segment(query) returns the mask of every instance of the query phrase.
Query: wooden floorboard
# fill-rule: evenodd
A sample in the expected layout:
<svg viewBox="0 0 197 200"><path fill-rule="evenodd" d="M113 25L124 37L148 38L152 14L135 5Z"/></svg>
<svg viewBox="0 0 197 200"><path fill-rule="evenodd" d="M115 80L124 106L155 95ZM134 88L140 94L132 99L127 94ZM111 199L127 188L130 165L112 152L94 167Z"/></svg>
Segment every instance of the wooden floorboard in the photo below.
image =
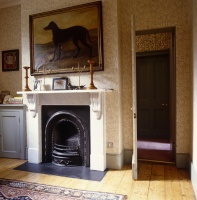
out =
<svg viewBox="0 0 197 200"><path fill-rule="evenodd" d="M139 172L137 181L132 180L132 172L131 165L125 165L122 170L108 170L108 171L101 182L85 180L43 174L14 170L15 167L20 165L27 161L21 160L4 158L0 158L0 178L12 179L51 185L70 188L86 190L95 191L108 192L127 195L128 200L184 200L195 200L195 198L189 175L187 171L183 169L178 169L174 166L170 165L147 163L139 163Z"/></svg>

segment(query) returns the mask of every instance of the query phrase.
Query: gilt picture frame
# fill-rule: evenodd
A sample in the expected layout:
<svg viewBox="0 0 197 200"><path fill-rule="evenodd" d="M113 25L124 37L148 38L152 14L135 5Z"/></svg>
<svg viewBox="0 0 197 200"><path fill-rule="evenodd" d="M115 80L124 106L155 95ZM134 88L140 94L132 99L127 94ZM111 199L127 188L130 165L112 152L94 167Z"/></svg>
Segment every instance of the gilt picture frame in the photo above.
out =
<svg viewBox="0 0 197 200"><path fill-rule="evenodd" d="M84 67L83 73L90 71L87 61L92 60L95 62L94 66L94 71L104 71L103 54L102 20L102 4L100 0L95 2L89 3L47 12L35 14L29 16L30 34L30 72L32 76L47 74L77 73L76 67L79 65Z"/></svg>
<svg viewBox="0 0 197 200"><path fill-rule="evenodd" d="M6 72L11 71L19 71L19 49L13 49L15 50L10 50L2 51L2 71L4 72L8 71Z"/></svg>

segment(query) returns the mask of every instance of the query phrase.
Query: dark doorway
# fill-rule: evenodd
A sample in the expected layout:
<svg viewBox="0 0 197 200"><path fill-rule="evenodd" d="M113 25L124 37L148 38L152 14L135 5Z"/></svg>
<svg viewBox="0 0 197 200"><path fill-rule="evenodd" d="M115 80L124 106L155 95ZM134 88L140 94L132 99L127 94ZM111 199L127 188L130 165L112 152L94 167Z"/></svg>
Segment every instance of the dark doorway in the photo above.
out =
<svg viewBox="0 0 197 200"><path fill-rule="evenodd" d="M169 68L169 52L158 52L153 55L139 56L137 58L136 73L137 71L137 106L138 120L137 128L138 132L138 137L148 139L154 138L155 139L170 139L169 128Z"/></svg>
<svg viewBox="0 0 197 200"><path fill-rule="evenodd" d="M158 51L142 53L137 54L136 63L137 97L137 109L138 117L137 124L138 146L138 158L144 160L149 160L158 162L174 162L173 143L171 132L171 111L170 107L171 97L170 64L170 50L163 51Z"/></svg>

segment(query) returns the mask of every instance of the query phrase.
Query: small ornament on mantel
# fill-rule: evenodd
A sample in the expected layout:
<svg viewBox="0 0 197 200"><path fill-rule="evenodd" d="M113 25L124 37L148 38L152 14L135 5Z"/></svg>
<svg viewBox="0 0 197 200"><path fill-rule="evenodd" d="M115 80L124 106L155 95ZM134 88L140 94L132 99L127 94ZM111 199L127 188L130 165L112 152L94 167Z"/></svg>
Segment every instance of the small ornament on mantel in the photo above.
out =
<svg viewBox="0 0 197 200"><path fill-rule="evenodd" d="M45 66L43 66L43 75L44 73L43 80L44 80L42 85L41 88L42 91L46 91L45 78L47 73L47 69L46 71Z"/></svg>
<svg viewBox="0 0 197 200"><path fill-rule="evenodd" d="M31 90L28 85L28 77L29 79L28 74L28 69L30 69L30 67L26 66L24 67L23 67L26 71L26 77L25 75L26 84L24 90L25 91L31 91Z"/></svg>
<svg viewBox="0 0 197 200"><path fill-rule="evenodd" d="M75 87L75 89L79 89L79 90L84 88L84 86L81 86L80 79L80 75L83 71L85 68L85 66L81 68L79 63L78 62L78 67L76 69L73 67L72 66L72 70L78 71L77 72L79 76L79 82L78 87L73 86L70 84L71 88L74 88Z"/></svg>
<svg viewBox="0 0 197 200"><path fill-rule="evenodd" d="M86 88L89 89L96 89L98 88L94 86L93 79L93 72L94 74L93 69L93 64L96 62L92 60L90 60L86 61L90 64L90 80L91 78L90 85Z"/></svg>

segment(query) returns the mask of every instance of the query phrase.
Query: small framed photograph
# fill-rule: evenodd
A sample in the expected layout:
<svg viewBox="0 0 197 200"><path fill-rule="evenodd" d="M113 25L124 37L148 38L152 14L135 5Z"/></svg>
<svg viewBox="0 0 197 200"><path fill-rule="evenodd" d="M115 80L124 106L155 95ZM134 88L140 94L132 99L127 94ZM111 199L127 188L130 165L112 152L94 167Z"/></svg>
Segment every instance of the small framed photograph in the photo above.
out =
<svg viewBox="0 0 197 200"><path fill-rule="evenodd" d="M68 78L64 77L65 78L54 78L53 80L53 84L52 89L55 90L67 90L68 88Z"/></svg>
<svg viewBox="0 0 197 200"><path fill-rule="evenodd" d="M41 91L42 81L43 80L34 80L34 90L37 91Z"/></svg>
<svg viewBox="0 0 197 200"><path fill-rule="evenodd" d="M14 50L2 51L2 70L3 72L8 71L19 71L19 50L17 49Z"/></svg>

